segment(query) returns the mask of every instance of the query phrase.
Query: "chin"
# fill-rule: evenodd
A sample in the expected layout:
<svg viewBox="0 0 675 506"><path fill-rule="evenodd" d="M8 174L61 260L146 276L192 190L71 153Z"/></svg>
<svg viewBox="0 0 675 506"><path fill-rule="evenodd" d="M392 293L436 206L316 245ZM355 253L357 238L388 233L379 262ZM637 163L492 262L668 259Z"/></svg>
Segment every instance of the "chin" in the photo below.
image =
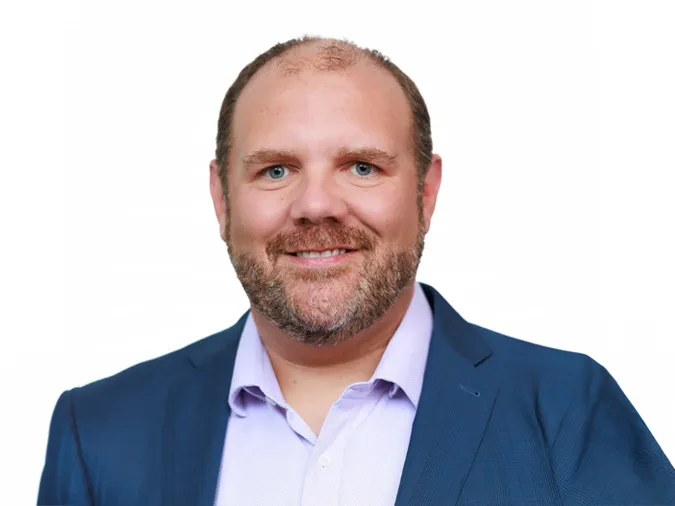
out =
<svg viewBox="0 0 675 506"><path fill-rule="evenodd" d="M348 305L356 291L356 283L343 279L321 279L317 280L294 280L287 284L287 293L296 306L308 312L317 311L322 313L333 312L336 307Z"/></svg>
<svg viewBox="0 0 675 506"><path fill-rule="evenodd" d="M305 278L300 279L294 278L286 281L286 285L288 293L293 299L319 305L333 303L337 300L347 298L355 293L357 282L354 276L347 276L343 274L336 276Z"/></svg>

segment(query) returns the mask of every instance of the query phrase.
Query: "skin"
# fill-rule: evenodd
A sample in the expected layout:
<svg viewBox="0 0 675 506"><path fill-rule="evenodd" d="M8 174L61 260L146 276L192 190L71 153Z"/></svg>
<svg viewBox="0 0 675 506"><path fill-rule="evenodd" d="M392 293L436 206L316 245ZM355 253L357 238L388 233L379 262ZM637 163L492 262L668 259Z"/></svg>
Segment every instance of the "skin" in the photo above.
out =
<svg viewBox="0 0 675 506"><path fill-rule="evenodd" d="M410 139L411 112L405 97L394 77L363 58L344 71L316 72L311 67L287 75L272 61L257 73L243 90L234 114L228 190L230 217L227 213L215 159L210 166L210 187L221 235L251 303L251 312L286 400L317 434L331 405L350 383L369 380L409 305L414 288L413 283L425 235L429 229L441 181L442 165L439 155L432 158L421 196L417 194L415 158ZM324 249L337 244L353 246L356 250L342 257L318 261L299 260L291 251ZM310 61L317 56L311 44L282 57L286 60ZM273 302L287 312L270 310L269 289L261 288L272 279L277 279Z"/></svg>

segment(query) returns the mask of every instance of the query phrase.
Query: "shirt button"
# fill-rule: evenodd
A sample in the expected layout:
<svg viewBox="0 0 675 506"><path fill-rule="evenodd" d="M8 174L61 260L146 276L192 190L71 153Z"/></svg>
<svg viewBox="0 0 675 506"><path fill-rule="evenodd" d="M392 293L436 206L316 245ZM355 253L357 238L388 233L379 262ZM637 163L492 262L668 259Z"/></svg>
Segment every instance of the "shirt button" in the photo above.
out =
<svg viewBox="0 0 675 506"><path fill-rule="evenodd" d="M330 457L327 454L323 454L319 457L318 462L321 468L323 469L327 468L330 465L331 461Z"/></svg>

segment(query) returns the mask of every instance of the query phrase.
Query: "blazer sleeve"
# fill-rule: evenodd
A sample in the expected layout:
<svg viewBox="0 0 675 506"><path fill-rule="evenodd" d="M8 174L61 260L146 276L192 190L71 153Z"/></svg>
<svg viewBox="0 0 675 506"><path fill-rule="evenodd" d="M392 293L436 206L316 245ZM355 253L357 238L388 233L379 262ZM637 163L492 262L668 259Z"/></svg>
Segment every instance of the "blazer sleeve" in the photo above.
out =
<svg viewBox="0 0 675 506"><path fill-rule="evenodd" d="M551 449L551 461L559 488L565 505L675 505L675 470L636 410L607 370L588 356L578 380L580 381L561 424Z"/></svg>
<svg viewBox="0 0 675 506"><path fill-rule="evenodd" d="M81 450L77 433L77 426L73 408L72 391L63 392L57 402L51 420L45 462L40 482L37 502L38 506L50 505L94 506L83 462Z"/></svg>

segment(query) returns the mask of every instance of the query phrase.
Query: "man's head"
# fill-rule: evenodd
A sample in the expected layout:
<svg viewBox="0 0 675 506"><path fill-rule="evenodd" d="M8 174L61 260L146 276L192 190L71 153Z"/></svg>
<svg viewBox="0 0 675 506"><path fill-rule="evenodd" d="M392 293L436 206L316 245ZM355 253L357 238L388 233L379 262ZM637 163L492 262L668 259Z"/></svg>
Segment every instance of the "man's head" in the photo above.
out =
<svg viewBox="0 0 675 506"><path fill-rule="evenodd" d="M413 82L379 52L361 49L344 41L306 38L278 44L246 66L225 96L219 120L216 157L211 166L211 190L223 237L238 276L254 309L295 339L317 345L340 342L370 326L387 311L415 277L439 187L441 171L440 158L433 156L428 111ZM324 251L318 259L308 252ZM338 255L326 257L329 249Z"/></svg>

